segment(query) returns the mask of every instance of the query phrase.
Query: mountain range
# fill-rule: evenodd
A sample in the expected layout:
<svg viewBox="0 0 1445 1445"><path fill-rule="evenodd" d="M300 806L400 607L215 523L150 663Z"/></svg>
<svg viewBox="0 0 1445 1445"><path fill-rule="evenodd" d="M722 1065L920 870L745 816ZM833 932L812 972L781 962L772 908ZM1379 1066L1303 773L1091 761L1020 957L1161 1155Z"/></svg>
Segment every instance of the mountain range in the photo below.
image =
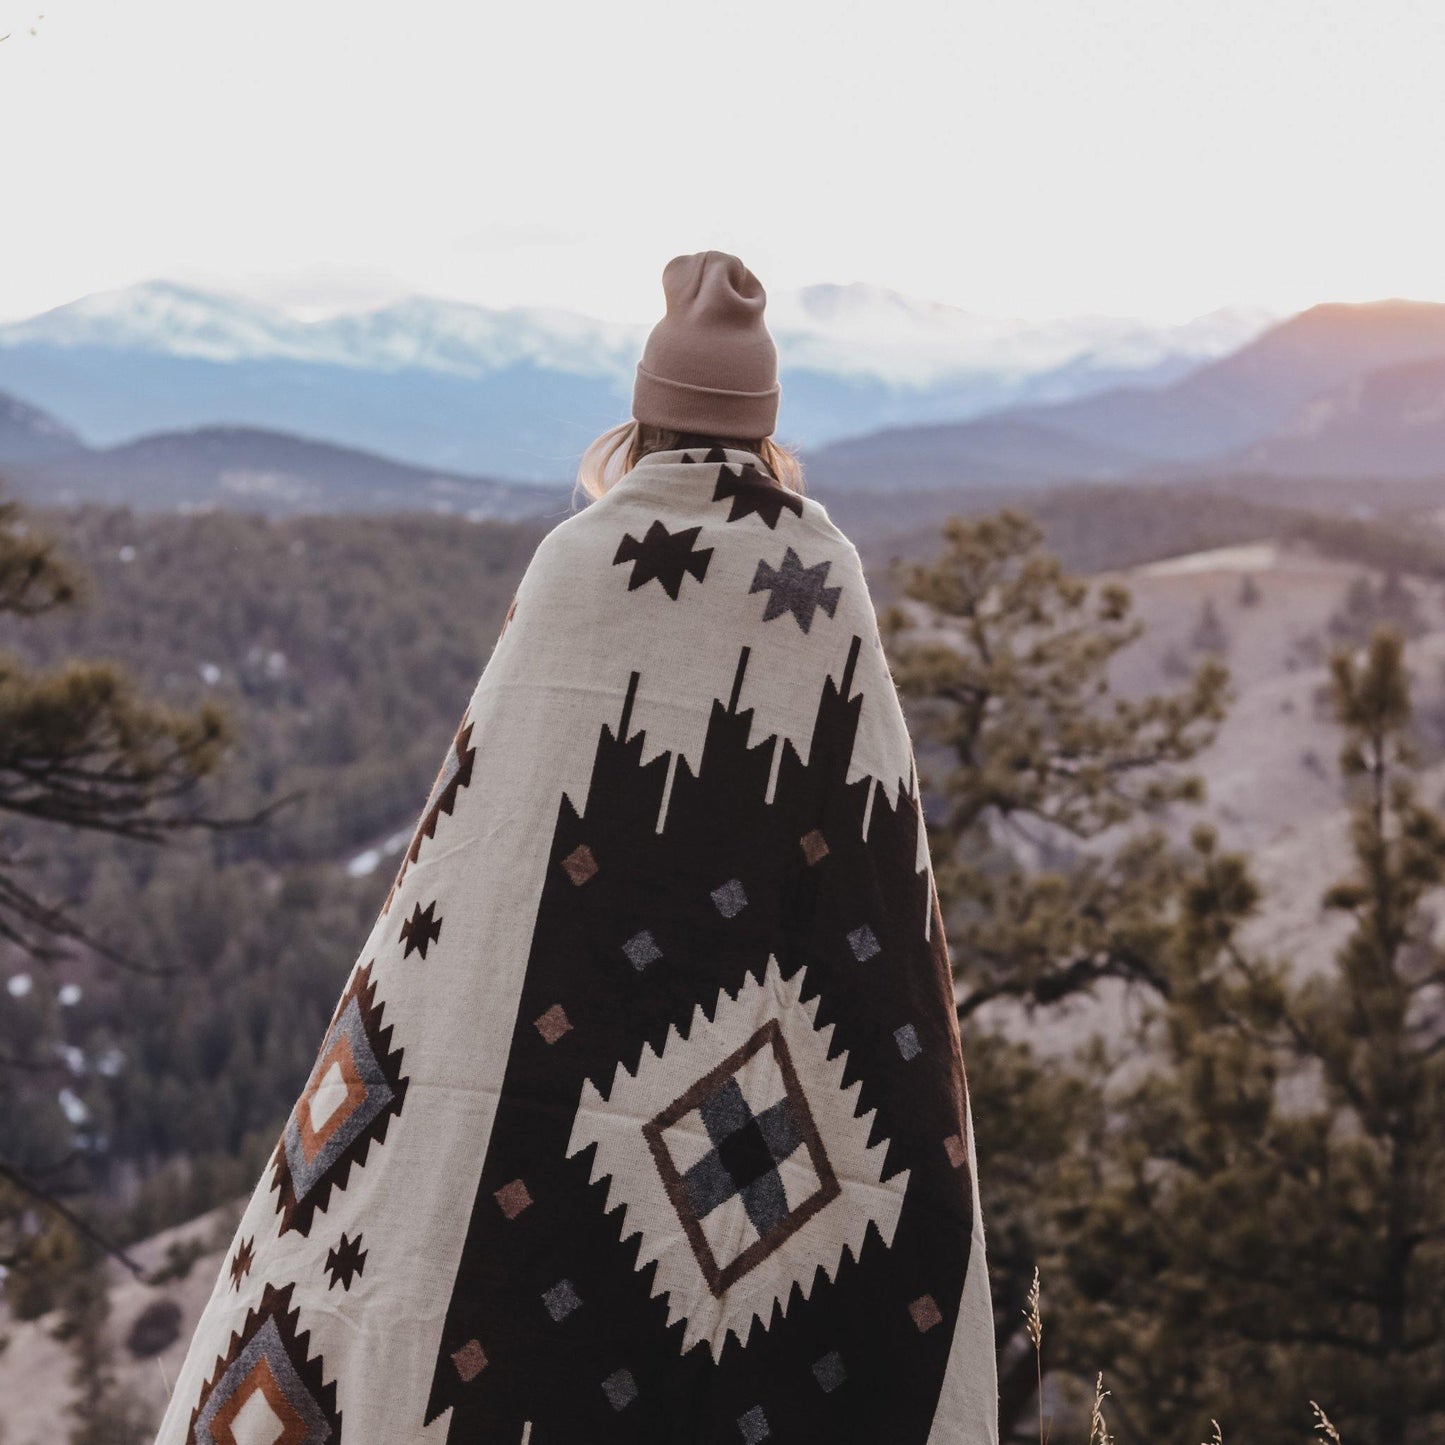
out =
<svg viewBox="0 0 1445 1445"><path fill-rule="evenodd" d="M249 307L220 314L151 291L168 323L156 319L144 345L134 319L101 306L49 313L48 356L97 365L114 382L115 394L97 393L119 416L148 385L181 419L156 431L101 445L73 413L43 410L35 326L11 327L0 360L29 357L22 400L0 394L0 459L8 486L27 499L66 502L94 499L152 509L221 506L273 512L436 509L472 517L554 515L563 510L576 452L602 419L586 420L587 397L621 385L618 378L567 371L566 329L619 366L632 351L606 327L572 318L529 330L518 315L487 333L497 371L482 376L483 334L429 332L427 365L384 370L380 358L404 350L395 307L353 367L316 349L341 330L257 331ZM1009 493L1063 483L1252 479L1246 490L1274 483L1366 502L1370 481L1445 479L1445 304L1391 301L1315 306L1166 382L1158 374L1048 403L1013 404L962 420L881 427L806 450L809 484L823 499L857 497L849 511L902 531L964 491ZM841 327L885 329L878 306L901 328L945 325L929 311L892 299L814 291L806 303ZM294 380L284 427L195 421L189 412L207 384L220 408L246 410L248 377ZM438 463L436 455L471 455L486 419L506 421L513 439L534 427L531 465L510 470ZM327 408L340 394L302 383L345 373L353 400L366 395L381 443L358 447ZM816 383L820 407L904 383L843 373L790 373L787 404ZM390 444L399 417L407 436L425 432L429 442L414 452ZM525 372L528 410L519 411L517 386ZM422 349L422 328L412 325L408 345ZM59 322L76 328L60 341Z"/></svg>
<svg viewBox="0 0 1445 1445"><path fill-rule="evenodd" d="M1427 359L1389 366L1348 379L1314 397L1296 411L1289 422L1245 451L1240 460L1245 467L1277 475L1407 477L1445 473L1445 357L1435 355Z"/></svg>
<svg viewBox="0 0 1445 1445"><path fill-rule="evenodd" d="M72 454L84 448L79 436L47 413L14 397L0 393L0 462L11 463L41 462Z"/></svg>
<svg viewBox="0 0 1445 1445"><path fill-rule="evenodd" d="M372 310L304 320L244 300L156 282L89 296L34 317L0 325L0 388L67 419L92 445L108 446L156 431L239 425L312 435L450 471L549 481L566 472L589 439L628 413L632 370L647 328L543 309L500 310L418 297ZM1102 316L1035 322L985 317L872 286L813 286L771 298L768 316L780 347L787 439L809 448L883 427L957 421L1009 406L1080 398L1124 383L1163 386L1256 336L1273 318L1259 309L1233 307L1175 327Z"/></svg>
<svg viewBox="0 0 1445 1445"><path fill-rule="evenodd" d="M1445 304L1390 300L1375 303L1318 305L1279 323L1233 352L1163 387L1125 386L1045 406L1012 407L975 420L922 428L892 429L827 445L810 457L810 476L832 487L875 487L882 474L897 488L1117 479L1163 480L1242 472L1370 478L1445 475Z"/></svg>
<svg viewBox="0 0 1445 1445"><path fill-rule="evenodd" d="M299 436L246 427L204 427L189 431L157 433L109 448L76 447L63 452L6 462L0 449L7 489L28 500L55 505L95 502L149 511L225 508L279 516L311 513L428 511L457 515L472 520L559 516L569 507L569 486L504 481L415 466L371 453Z"/></svg>

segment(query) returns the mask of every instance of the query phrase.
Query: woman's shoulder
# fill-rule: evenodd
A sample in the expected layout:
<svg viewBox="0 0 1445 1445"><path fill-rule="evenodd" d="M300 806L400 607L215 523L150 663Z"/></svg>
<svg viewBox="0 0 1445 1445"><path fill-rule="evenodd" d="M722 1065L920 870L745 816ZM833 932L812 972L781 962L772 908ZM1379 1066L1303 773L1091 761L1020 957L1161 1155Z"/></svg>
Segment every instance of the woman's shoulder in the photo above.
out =
<svg viewBox="0 0 1445 1445"><path fill-rule="evenodd" d="M811 493L799 493L803 509L802 515L819 535L857 555L854 545L839 525L830 515L824 503Z"/></svg>
<svg viewBox="0 0 1445 1445"><path fill-rule="evenodd" d="M804 494L801 498L803 505L802 517L814 538L837 555L835 565L860 579L865 575L862 560L854 543L828 513L825 504L810 495Z"/></svg>
<svg viewBox="0 0 1445 1445"><path fill-rule="evenodd" d="M597 503L574 504L571 511L554 522L541 538L534 550L530 566L535 567L540 560L555 562L562 560L570 555L578 557L595 546L600 531Z"/></svg>

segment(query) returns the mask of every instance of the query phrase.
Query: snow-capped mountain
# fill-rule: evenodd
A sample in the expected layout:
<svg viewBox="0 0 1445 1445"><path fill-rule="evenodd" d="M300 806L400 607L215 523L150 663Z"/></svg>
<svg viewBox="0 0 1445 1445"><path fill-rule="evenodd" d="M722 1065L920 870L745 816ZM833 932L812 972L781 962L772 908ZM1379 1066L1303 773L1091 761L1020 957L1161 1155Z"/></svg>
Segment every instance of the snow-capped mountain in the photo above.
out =
<svg viewBox="0 0 1445 1445"><path fill-rule="evenodd" d="M159 281L92 295L23 321L0 325L0 348L27 345L122 348L222 362L285 359L384 370L415 368L481 377L520 362L595 376L630 375L648 326L597 320L562 310L533 308L497 309L424 297L317 320L301 320L254 302ZM986 316L860 283L812 286L770 298L769 317L784 368L876 378L904 386L920 386L957 374L1034 375L1087 360L1103 369L1147 371L1171 363L1194 363L1225 354L1258 335L1275 317L1257 308L1230 308L1178 326L1152 325L1124 318L1088 316L1041 322Z"/></svg>
<svg viewBox="0 0 1445 1445"><path fill-rule="evenodd" d="M161 281L91 295L29 319L0 326L0 347L34 346L120 349L225 363L266 360L288 360L380 370L416 368L478 376L524 360L601 375L618 370L639 329L593 321L561 311L497 310L418 297L375 309L306 322L253 302Z"/></svg>
<svg viewBox="0 0 1445 1445"><path fill-rule="evenodd" d="M939 303L918 300L891 290L859 283L851 285L817 285L769 298L769 324L778 340L783 364L842 374L882 376L899 385L925 385L958 374L992 373L1020 378L1039 376L1067 367L1115 374L1137 372L1146 382L1157 369L1186 367L1230 353L1259 334L1278 317L1260 308L1237 307L1220 310L1179 325L1152 324L1129 318L1084 316L1037 321L979 314Z"/></svg>
<svg viewBox="0 0 1445 1445"><path fill-rule="evenodd" d="M92 443L113 444L152 431L230 423L300 432L446 469L534 479L562 477L589 438L627 413L632 371L648 328L541 308L497 309L425 297L309 320L245 299L157 281L90 296L30 318L0 325L0 388L66 418ZM985 316L862 284L814 286L771 296L768 316L780 350L785 394L781 430L790 440L811 446L878 428L963 420L1006 406L1072 400L1118 385L1161 386L1252 339L1272 318L1253 309L1219 312L1182 326L1156 326L1122 318L1086 317L1040 323Z"/></svg>

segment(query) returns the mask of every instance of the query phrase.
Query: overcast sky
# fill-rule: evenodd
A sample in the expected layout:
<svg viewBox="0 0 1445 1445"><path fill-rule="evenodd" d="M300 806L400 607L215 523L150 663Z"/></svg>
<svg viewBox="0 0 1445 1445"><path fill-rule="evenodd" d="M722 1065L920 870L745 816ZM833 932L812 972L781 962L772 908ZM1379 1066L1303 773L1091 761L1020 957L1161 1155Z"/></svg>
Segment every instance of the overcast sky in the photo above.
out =
<svg viewBox="0 0 1445 1445"><path fill-rule="evenodd" d="M738 251L771 287L864 280L988 313L1042 316L1094 311L1178 319L1233 302L1285 307L1396 294L1445 300L1445 5L1432 0L778 0L384 3L379 0L0 0L0 138L0 317L20 316L92 291L155 276L195 281L298 306L332 306L419 291L495 304L548 304L641 320L658 310L660 265L675 252L717 247Z"/></svg>

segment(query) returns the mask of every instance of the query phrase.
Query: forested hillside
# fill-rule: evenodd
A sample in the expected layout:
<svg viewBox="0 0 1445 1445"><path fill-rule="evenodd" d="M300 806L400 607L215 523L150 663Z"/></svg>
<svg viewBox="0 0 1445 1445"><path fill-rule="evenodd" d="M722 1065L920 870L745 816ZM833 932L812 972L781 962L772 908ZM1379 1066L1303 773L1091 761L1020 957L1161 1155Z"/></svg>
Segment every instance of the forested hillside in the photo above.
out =
<svg viewBox="0 0 1445 1445"><path fill-rule="evenodd" d="M178 706L220 702L237 732L226 766L206 786L203 806L213 814L241 819L281 804L264 822L158 848L101 837L14 835L52 897L68 901L129 968L72 957L41 965L12 951L0 958L9 991L0 1025L0 1051L15 1057L46 1039L43 1067L19 1075L27 1108L8 1109L0 1126L0 1153L36 1168L71 1157L61 1182L84 1172L122 1235L138 1235L193 1214L249 1186L303 1077L341 981L381 901L399 844L422 801L541 527L424 517L266 519L230 514L140 516L95 508L33 519L53 531L88 580L85 605L67 615L9 625L0 645L44 666L75 657L114 658L150 692ZM1360 565L1440 575L1442 554L1432 535L1381 524L1321 520L1224 495L1077 488L1038 499L1048 544L1072 565L1096 571L1256 537L1292 537ZM853 500L838 515L861 538L880 598L890 593L889 560L927 555L939 540L935 521L896 535ZM955 497L957 508L981 512L1000 497Z"/></svg>
<svg viewBox="0 0 1445 1445"><path fill-rule="evenodd" d="M0 1052L38 1065L18 1074L0 1125L0 1153L38 1175L71 1158L52 1185L88 1173L120 1234L134 1237L243 1189L294 1098L345 973L385 892L391 859L348 872L346 860L407 823L421 803L540 532L529 527L426 518L265 520L228 514L136 518L122 512L92 510L35 519L62 537L64 550L89 578L85 605L70 615L12 626L0 646L44 665L76 657L115 658L156 696L182 706L207 698L224 706L238 736L201 805L217 816L246 817L288 798L265 823L157 848L96 836L11 833L6 842L34 857L49 895L72 902L91 931L124 956L126 967L64 957L42 964L10 951L0 962L9 989L0 1022Z"/></svg>
<svg viewBox="0 0 1445 1445"><path fill-rule="evenodd" d="M51 531L86 582L84 606L37 619L9 618L0 630L0 650L42 669L80 658L113 658L147 693L182 709L219 703L235 734L224 764L191 802L211 818L262 821L179 836L163 847L8 825L0 844L36 889L69 906L116 960L73 947L46 961L0 951L1 1157L74 1204L115 1241L137 1241L150 1283L125 1282L113 1297L115 1355L151 1410L161 1402L151 1358L124 1334L154 1306L193 1320L226 1233L224 1218L197 1218L251 1190L313 1058L344 976L372 923L405 840L542 527L422 516L268 519L224 513L181 516L92 509L32 515L27 525ZM1339 731L1319 706L1331 644L1362 641L1382 621L1411 639L1419 709L1415 743L1428 765L1440 758L1439 668L1445 550L1426 492L1399 495L1413 509L1369 520L1294 510L1259 486L1239 495L1218 486L1068 488L1029 497L1048 550L1103 583L1126 583L1144 629L1108 669L1121 697L1175 690L1199 664L1224 661L1232 677L1221 736L1197 759L1208 805L1170 823L1178 840L1201 815L1255 858L1269 898L1241 938L1303 968L1327 967L1341 934L1322 921L1319 897L1348 866L1348 822L1331 758ZM993 1051L1013 1046L1009 1010L983 1005L970 1025L989 1174L1008 1399L1029 1401L1033 1365L1009 1343L1021 1318L1013 1300L1047 1243L1033 1236L1061 1190L1046 1152L1015 1198L1005 1158L1019 1129L1007 1102L1014 1078ZM34 1439L59 1407L53 1321L78 1307L55 1287L69 1266L45 1245L11 1271L5 1288L15 1343L0 1364L0 1381L48 1370L52 1392L26 1418ZM980 516L1019 498L985 491L940 496L899 530L897 513L863 496L837 497L831 510L863 549L878 601L900 595L890 563L936 556L945 509ZM1020 1034L1055 1073L1095 1028L1112 1039L1124 1025L1116 978L1105 969L1098 993L1018 1016ZM1126 1379L1140 1355L1132 1336L1105 1348L1077 1314L1070 1335L1080 1377L1100 1363ZM918 737L925 772L946 761L924 730ZM965 974L972 956L966 919L953 938ZM1087 847L1074 860L1090 878Z"/></svg>

